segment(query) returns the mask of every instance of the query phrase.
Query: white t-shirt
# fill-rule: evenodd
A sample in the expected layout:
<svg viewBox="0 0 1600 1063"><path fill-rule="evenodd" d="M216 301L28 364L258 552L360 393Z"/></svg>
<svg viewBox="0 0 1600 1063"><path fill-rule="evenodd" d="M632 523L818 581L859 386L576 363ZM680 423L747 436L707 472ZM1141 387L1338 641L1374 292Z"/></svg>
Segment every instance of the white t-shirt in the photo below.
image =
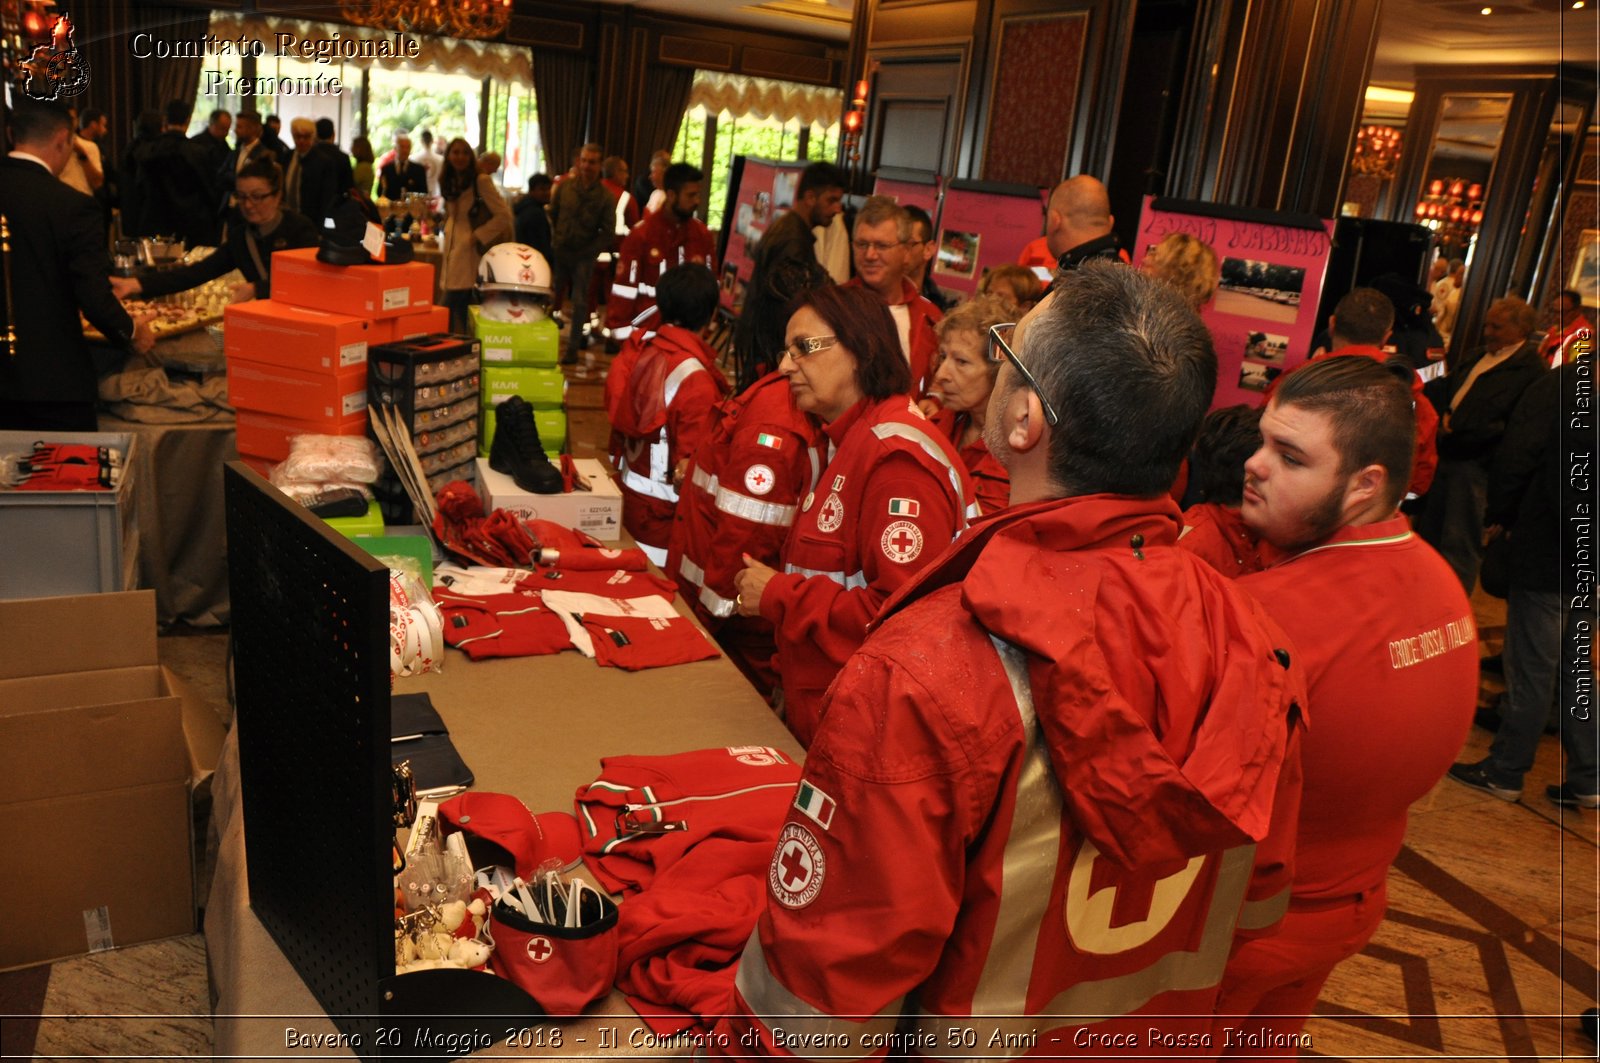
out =
<svg viewBox="0 0 1600 1063"><path fill-rule="evenodd" d="M911 322L908 305L903 303L888 307L895 322L903 354L910 365Z"/></svg>
<svg viewBox="0 0 1600 1063"><path fill-rule="evenodd" d="M420 164L424 169L426 173L427 188L430 195L439 195L439 180L442 163L441 157L428 150L423 150L420 154L413 156L411 160Z"/></svg>

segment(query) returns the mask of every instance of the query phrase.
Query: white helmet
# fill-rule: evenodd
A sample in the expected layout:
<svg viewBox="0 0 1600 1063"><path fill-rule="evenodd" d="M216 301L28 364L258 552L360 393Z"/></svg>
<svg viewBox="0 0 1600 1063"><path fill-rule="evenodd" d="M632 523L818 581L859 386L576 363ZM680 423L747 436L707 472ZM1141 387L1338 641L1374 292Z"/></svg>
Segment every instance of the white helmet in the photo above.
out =
<svg viewBox="0 0 1600 1063"><path fill-rule="evenodd" d="M495 245L482 255L478 268L478 289L483 292L516 292L549 297L552 293L552 273L543 255L526 244L508 242Z"/></svg>

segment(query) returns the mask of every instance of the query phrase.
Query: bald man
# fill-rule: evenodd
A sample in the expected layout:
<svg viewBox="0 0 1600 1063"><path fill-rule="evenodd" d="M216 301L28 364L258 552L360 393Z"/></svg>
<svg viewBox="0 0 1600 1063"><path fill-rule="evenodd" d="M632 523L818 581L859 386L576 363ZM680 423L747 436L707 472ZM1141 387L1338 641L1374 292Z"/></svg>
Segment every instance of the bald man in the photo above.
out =
<svg viewBox="0 0 1600 1063"><path fill-rule="evenodd" d="M1052 191L1047 210L1045 241L1060 270L1072 270L1084 261L1101 258L1127 263L1127 256L1119 248L1112 230L1114 220L1106 187L1100 180L1088 175L1078 175L1061 183Z"/></svg>

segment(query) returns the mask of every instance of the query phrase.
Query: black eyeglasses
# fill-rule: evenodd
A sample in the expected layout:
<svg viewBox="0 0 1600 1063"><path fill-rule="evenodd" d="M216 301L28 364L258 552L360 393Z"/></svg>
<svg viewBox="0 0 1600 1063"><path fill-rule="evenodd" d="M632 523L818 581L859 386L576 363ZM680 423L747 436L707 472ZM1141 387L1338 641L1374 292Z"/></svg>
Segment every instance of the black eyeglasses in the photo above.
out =
<svg viewBox="0 0 1600 1063"><path fill-rule="evenodd" d="M270 192L268 193L238 193L237 198L241 201L254 204L262 202L280 194L276 192Z"/></svg>
<svg viewBox="0 0 1600 1063"><path fill-rule="evenodd" d="M780 363L785 355L791 356L797 363L810 355L822 350L830 348L839 343L836 336L823 336L821 337L799 338L779 350L774 357L774 363Z"/></svg>
<svg viewBox="0 0 1600 1063"><path fill-rule="evenodd" d="M1003 359L1008 360L1038 397L1047 423L1052 427L1058 427L1060 417L1042 391L1035 377L1022 362L1009 344L1016 327L1016 322L993 324L988 331L987 357L989 361L997 363Z"/></svg>

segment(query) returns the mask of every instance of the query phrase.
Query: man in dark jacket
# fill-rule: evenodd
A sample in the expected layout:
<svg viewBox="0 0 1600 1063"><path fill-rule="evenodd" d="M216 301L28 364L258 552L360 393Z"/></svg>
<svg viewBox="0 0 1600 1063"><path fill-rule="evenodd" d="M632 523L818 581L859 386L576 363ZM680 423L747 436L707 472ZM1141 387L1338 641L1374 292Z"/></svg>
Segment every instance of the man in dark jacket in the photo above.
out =
<svg viewBox="0 0 1600 1063"><path fill-rule="evenodd" d="M551 228L546 208L551 198L553 181L548 174L538 173L529 178L527 194L518 201L514 209L515 238L518 242L534 248L549 262L552 257Z"/></svg>
<svg viewBox="0 0 1600 1063"><path fill-rule="evenodd" d="M216 245L218 232L214 198L213 173L205 149L188 139L186 132L192 108L186 101L174 100L165 107L163 130L152 141L134 147L135 179L139 186L139 217L124 220L125 231L134 236L179 235L189 246Z"/></svg>
<svg viewBox="0 0 1600 1063"><path fill-rule="evenodd" d="M598 254L611 246L615 238L615 199L600 180L602 149L597 143L583 145L575 159L575 176L562 182L553 197L549 213L552 230L552 261L555 296L559 300L570 290L571 308L569 330L562 359L563 364L575 364L578 349L586 344L584 332L590 318L589 287Z"/></svg>
<svg viewBox="0 0 1600 1063"><path fill-rule="evenodd" d="M754 250L753 267L734 338L740 392L775 367L784 342L788 305L803 291L830 283L830 278L816 259L813 227L828 225L841 211L848 176L835 165L818 162L803 169L790 210L771 225Z"/></svg>
<svg viewBox="0 0 1600 1063"><path fill-rule="evenodd" d="M1425 390L1441 416L1437 442L1439 462L1425 507L1417 520L1416 530L1455 570L1469 596L1476 583L1481 559L1488 470L1512 412L1525 389L1546 370L1535 343L1528 338L1537 320L1535 311L1521 298L1509 295L1491 304L1483 326L1484 350L1476 357L1457 365L1447 376L1431 381Z"/></svg>
<svg viewBox="0 0 1600 1063"><path fill-rule="evenodd" d="M295 148L285 168L285 203L290 209L299 211L319 227L354 183L353 173L347 158L334 145L316 140L316 124L309 118L297 117L291 121L291 133Z"/></svg>
<svg viewBox="0 0 1600 1063"><path fill-rule="evenodd" d="M1573 515L1593 520L1595 497L1593 475L1572 476L1573 463L1583 454L1584 468L1591 468L1595 420L1587 396L1593 395L1595 364L1592 343L1585 354L1530 384L1513 412L1489 475L1487 520L1510 537L1511 546L1504 665L1507 688L1498 729L1487 759L1454 765L1449 773L1457 780L1507 801L1519 800L1524 775L1531 769L1552 699L1559 693L1560 738L1567 755L1565 782L1547 787L1546 796L1561 807L1600 808L1600 736L1592 703L1580 701L1579 678L1593 673L1587 659L1592 651L1593 599L1575 585L1576 570L1562 567L1563 537Z"/></svg>
<svg viewBox="0 0 1600 1063"><path fill-rule="evenodd" d="M428 193L427 172L423 166L411 158L412 142L408 135L400 134L395 137L393 158L380 168L378 182L378 196L391 200L402 199L406 193Z"/></svg>
<svg viewBox="0 0 1600 1063"><path fill-rule="evenodd" d="M0 305L0 315L16 338L11 350L0 354L0 428L48 431L94 431L97 381L79 318L80 310L102 334L143 354L155 343L148 324L136 324L111 292L101 216L95 201L56 179L73 152L71 121L65 109L47 105L19 106L10 117L14 151L0 162L0 210L7 218L11 233L9 305Z"/></svg>

